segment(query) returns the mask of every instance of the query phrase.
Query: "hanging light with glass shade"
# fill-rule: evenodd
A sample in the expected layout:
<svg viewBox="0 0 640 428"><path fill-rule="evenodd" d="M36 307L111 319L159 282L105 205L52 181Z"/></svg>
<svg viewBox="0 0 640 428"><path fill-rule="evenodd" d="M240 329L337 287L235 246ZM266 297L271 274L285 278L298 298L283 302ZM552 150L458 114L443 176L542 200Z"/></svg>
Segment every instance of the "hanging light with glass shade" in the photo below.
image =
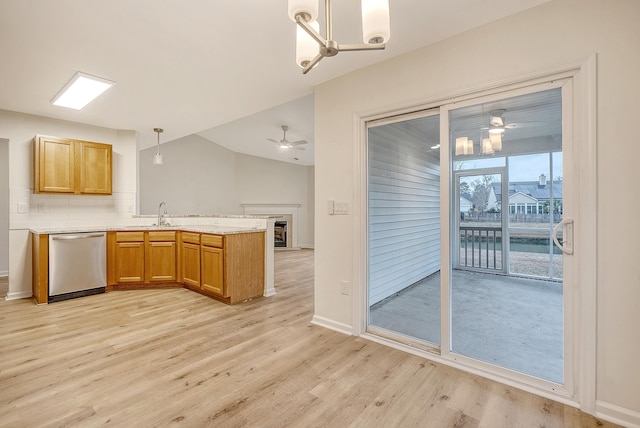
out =
<svg viewBox="0 0 640 428"><path fill-rule="evenodd" d="M324 38L319 32L319 25L317 21L318 13L318 0L288 0L288 12L290 19L298 25L296 49L296 63L303 68L303 74L307 73L319 63L324 57L332 57L343 51L382 50L390 37L389 0L361 0L363 39L364 43L356 44L341 44L333 40L332 15L331 0L325 0L325 34Z"/></svg>
<svg viewBox="0 0 640 428"><path fill-rule="evenodd" d="M465 155L469 155L473 154L473 141L467 137L457 137L455 143L455 156Z"/></svg>
<svg viewBox="0 0 640 428"><path fill-rule="evenodd" d="M490 138L484 138L482 139L481 150L482 154L487 155L494 154L494 152Z"/></svg>
<svg viewBox="0 0 640 428"><path fill-rule="evenodd" d="M163 131L163 129L161 128L154 128L154 132L158 133L157 134L157 151L153 159L153 164L158 165L162 165L163 163L163 159L161 154L160 153L160 135Z"/></svg>

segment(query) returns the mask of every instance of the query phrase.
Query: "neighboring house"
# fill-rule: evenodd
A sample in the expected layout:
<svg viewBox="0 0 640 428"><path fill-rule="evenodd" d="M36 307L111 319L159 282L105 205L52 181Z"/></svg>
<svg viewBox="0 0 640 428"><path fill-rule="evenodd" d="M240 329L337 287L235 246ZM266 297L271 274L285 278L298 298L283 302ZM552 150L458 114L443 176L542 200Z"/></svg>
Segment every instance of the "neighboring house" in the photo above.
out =
<svg viewBox="0 0 640 428"><path fill-rule="evenodd" d="M562 213L562 181L546 182L541 184L542 181L527 181L525 182L510 182L508 186L509 197L508 198L508 210L509 214L546 214L552 212ZM502 189L500 183L495 183L491 186L488 206L500 211L502 200ZM553 205L554 208L549 208Z"/></svg>
<svg viewBox="0 0 640 428"><path fill-rule="evenodd" d="M465 213L468 212L472 209L473 205L473 204L471 200L471 195L465 193L460 195L459 205L459 209L461 213Z"/></svg>

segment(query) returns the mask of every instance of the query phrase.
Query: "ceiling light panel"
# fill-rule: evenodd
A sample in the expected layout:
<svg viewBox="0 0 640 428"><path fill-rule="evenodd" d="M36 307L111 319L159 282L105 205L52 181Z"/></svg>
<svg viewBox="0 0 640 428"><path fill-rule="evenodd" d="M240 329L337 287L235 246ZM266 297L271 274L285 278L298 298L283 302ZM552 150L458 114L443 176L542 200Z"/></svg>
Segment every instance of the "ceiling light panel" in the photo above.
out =
<svg viewBox="0 0 640 428"><path fill-rule="evenodd" d="M97 97L116 83L105 79L80 72L77 72L72 78L53 99L52 102L55 105L80 110Z"/></svg>

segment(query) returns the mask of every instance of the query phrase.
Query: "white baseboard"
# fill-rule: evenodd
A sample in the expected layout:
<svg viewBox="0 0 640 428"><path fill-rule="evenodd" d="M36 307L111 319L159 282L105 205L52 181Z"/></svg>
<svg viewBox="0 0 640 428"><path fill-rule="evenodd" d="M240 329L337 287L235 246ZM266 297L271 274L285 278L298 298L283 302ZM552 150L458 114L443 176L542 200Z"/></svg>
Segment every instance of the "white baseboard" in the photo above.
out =
<svg viewBox="0 0 640 428"><path fill-rule="evenodd" d="M277 294L275 290L275 287L272 287L265 290L263 296L265 297L269 297L274 295Z"/></svg>
<svg viewBox="0 0 640 428"><path fill-rule="evenodd" d="M27 298L31 298L32 297L32 293L33 292L30 291L26 292L11 292L6 295L5 300L14 300Z"/></svg>
<svg viewBox="0 0 640 428"><path fill-rule="evenodd" d="M640 413L615 405L597 400L596 403L596 416L600 418L623 426L629 428L640 428Z"/></svg>
<svg viewBox="0 0 640 428"><path fill-rule="evenodd" d="M338 322L316 315L314 315L311 321L312 324L327 328L347 335L353 335L353 330L352 326Z"/></svg>

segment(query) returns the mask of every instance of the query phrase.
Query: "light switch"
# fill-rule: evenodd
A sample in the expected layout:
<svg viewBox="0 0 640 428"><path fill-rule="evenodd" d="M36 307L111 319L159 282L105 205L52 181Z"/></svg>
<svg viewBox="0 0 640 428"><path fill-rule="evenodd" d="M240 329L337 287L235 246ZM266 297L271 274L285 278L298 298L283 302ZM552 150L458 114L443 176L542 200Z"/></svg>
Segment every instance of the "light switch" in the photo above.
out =
<svg viewBox="0 0 640 428"><path fill-rule="evenodd" d="M333 215L334 213L334 202L333 200L329 200L327 204L327 211L329 215Z"/></svg>
<svg viewBox="0 0 640 428"><path fill-rule="evenodd" d="M28 205L25 203L18 203L17 206L17 212L20 214L26 214L28 211Z"/></svg>
<svg viewBox="0 0 640 428"><path fill-rule="evenodd" d="M334 214L337 215L345 215L349 214L349 203L347 202L335 202L334 205Z"/></svg>

